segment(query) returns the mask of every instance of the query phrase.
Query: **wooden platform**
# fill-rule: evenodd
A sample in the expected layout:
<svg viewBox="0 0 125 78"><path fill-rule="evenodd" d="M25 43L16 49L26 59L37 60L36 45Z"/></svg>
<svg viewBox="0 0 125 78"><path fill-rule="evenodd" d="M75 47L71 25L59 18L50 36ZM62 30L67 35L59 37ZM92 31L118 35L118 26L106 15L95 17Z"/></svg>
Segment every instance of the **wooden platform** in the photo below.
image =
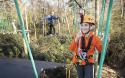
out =
<svg viewBox="0 0 125 78"><path fill-rule="evenodd" d="M22 59L11 59L5 58L3 59L4 58L0 59L0 78L35 78L35 76L33 70L32 65L30 60ZM64 67L66 65L64 64L57 63L51 62L39 61L35 61L37 70L39 75L41 71L41 69L47 70L45 69L55 69L60 67Z"/></svg>

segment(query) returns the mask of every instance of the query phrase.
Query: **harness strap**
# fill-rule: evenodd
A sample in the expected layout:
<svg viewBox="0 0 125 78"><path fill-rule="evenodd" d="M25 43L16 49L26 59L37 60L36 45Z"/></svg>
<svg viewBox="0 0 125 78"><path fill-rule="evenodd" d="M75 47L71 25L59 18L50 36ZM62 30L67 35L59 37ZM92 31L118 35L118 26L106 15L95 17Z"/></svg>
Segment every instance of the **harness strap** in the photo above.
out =
<svg viewBox="0 0 125 78"><path fill-rule="evenodd" d="M87 58L87 53L90 48L92 41L93 37L92 35L89 39L89 41L87 47L85 47L85 37L81 37L80 41L79 39L79 43L80 45L81 43L81 47L79 44L79 51L78 54L80 55L77 55L77 59L78 58L86 62L86 64L89 63L88 60L90 57L94 57L91 55L88 57Z"/></svg>
<svg viewBox="0 0 125 78"><path fill-rule="evenodd" d="M92 35L89 39L89 41L87 47L85 47L85 37L81 37L82 47L81 48L82 50L87 52L90 48L92 41L93 37Z"/></svg>

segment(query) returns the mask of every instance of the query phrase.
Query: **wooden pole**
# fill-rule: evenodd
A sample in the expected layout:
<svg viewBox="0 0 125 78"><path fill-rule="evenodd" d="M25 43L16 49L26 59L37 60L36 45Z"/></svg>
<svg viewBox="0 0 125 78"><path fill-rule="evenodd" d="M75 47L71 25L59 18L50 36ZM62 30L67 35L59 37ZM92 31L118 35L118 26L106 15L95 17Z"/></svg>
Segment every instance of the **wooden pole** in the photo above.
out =
<svg viewBox="0 0 125 78"><path fill-rule="evenodd" d="M124 16L124 11L125 1L123 0L121 0L121 10L122 14L121 12L121 18L125 17Z"/></svg>
<svg viewBox="0 0 125 78"><path fill-rule="evenodd" d="M32 21L34 29L34 34L35 40L37 40L37 36L35 23L35 17L36 19L35 14L34 12L36 11L34 10L35 6L33 5L35 5L33 1L35 0L31 0L32 8L33 15L32 16Z"/></svg>
<svg viewBox="0 0 125 78"><path fill-rule="evenodd" d="M58 28L59 32L58 32L60 36L60 24L58 20ZM59 1L59 0L58 1L58 13L60 13L59 11L61 10L59 10L60 8L59 4L60 6ZM62 14L60 14L60 15L61 15Z"/></svg>
<svg viewBox="0 0 125 78"><path fill-rule="evenodd" d="M25 55L28 55L28 50L26 46L25 39L23 38L24 49ZM22 4L23 3L19 2L19 5L21 9L22 15L24 14L25 10L25 4L23 7ZM24 19L24 18L23 17L23 19Z"/></svg>
<svg viewBox="0 0 125 78"><path fill-rule="evenodd" d="M28 22L27 17L27 8L25 3L25 18L26 26L26 30L29 30ZM29 43L30 43L30 39L29 32L27 32L27 35Z"/></svg>

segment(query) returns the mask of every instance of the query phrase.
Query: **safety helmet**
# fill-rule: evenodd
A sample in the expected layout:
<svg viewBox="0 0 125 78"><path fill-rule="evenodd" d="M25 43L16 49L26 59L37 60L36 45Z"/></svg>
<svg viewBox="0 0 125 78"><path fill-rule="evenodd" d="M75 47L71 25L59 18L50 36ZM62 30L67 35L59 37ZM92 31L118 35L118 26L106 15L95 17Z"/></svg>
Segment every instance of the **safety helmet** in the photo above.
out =
<svg viewBox="0 0 125 78"><path fill-rule="evenodd" d="M89 23L95 25L95 21L93 17L88 15L86 15L82 18L84 18L83 21L83 23Z"/></svg>

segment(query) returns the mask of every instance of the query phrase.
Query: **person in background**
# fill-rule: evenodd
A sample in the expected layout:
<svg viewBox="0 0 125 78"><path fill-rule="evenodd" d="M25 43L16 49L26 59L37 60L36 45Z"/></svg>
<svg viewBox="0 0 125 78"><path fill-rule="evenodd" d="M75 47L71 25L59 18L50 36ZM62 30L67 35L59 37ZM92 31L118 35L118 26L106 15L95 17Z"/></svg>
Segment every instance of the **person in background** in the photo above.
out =
<svg viewBox="0 0 125 78"><path fill-rule="evenodd" d="M48 24L48 31L47 35L51 34L55 34L55 32L54 21L58 19L59 18L55 16L53 11L52 13L51 11L51 14L44 18L48 19L47 20Z"/></svg>

